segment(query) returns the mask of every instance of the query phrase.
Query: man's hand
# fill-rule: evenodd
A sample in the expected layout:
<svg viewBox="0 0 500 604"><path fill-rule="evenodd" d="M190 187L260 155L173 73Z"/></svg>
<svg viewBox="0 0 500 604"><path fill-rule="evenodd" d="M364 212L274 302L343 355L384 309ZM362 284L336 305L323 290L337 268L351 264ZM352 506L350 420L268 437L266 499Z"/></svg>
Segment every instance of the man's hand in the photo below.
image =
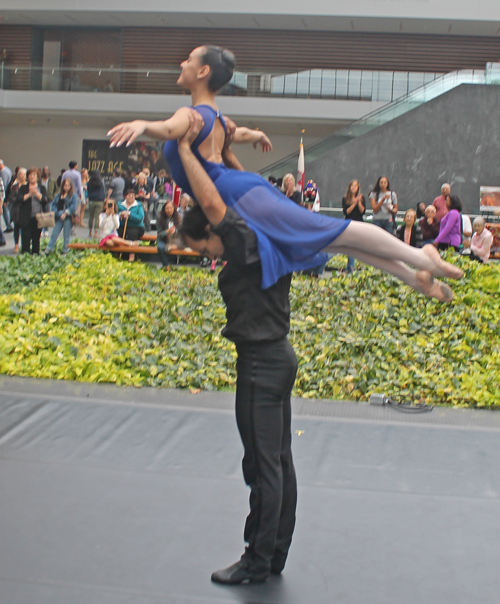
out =
<svg viewBox="0 0 500 604"><path fill-rule="evenodd" d="M263 132L261 132L261 136L259 140L253 143L254 148L257 148L257 145L260 144L264 153L267 152L272 151L272 144L268 136Z"/></svg>
<svg viewBox="0 0 500 604"><path fill-rule="evenodd" d="M200 113L193 109L191 109L188 114L189 124L188 130L186 132L178 141L179 147L184 145L188 145L190 147L202 129L204 124L203 118Z"/></svg>

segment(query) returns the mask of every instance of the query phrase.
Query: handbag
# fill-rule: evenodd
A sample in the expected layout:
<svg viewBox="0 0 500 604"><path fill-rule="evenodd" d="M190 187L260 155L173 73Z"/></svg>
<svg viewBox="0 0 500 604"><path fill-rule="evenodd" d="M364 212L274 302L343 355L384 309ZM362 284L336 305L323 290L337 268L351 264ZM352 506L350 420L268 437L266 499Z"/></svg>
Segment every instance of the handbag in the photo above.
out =
<svg viewBox="0 0 500 604"><path fill-rule="evenodd" d="M35 215L37 222L38 229L42 229L55 226L55 212L42 212Z"/></svg>

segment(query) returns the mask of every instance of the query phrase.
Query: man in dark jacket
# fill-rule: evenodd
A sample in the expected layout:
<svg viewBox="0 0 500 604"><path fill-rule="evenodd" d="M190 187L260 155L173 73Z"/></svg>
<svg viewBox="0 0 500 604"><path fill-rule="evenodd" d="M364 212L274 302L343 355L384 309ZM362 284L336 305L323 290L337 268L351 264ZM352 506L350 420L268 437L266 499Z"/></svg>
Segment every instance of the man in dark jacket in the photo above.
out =
<svg viewBox="0 0 500 604"><path fill-rule="evenodd" d="M219 287L226 306L227 323L221 334L235 343L238 355L237 365L236 416L239 431L244 446L243 471L245 481L250 488L250 512L245 523L244 538L247 544L241 559L229 567L212 573L212 581L231 585L248 582L263 582L271 573L279 574L284 568L295 524L296 480L291 451L291 413L290 398L297 371L296 356L287 338L290 314L289 293L291 275L284 276L268 289L261 289L262 269L255 234L234 210L225 205L212 182L189 147L202 125L200 114L192 112L191 128L179 142L179 153L191 186L199 205L185 213L180 231L189 247L210 258L221 257L227 262L219 275Z"/></svg>

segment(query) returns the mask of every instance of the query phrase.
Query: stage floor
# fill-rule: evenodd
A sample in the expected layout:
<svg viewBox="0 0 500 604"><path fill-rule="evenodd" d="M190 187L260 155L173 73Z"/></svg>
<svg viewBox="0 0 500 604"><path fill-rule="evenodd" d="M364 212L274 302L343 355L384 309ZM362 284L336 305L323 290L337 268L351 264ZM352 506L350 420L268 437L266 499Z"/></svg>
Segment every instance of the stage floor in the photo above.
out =
<svg viewBox="0 0 500 604"><path fill-rule="evenodd" d="M248 507L248 491L243 482L240 465L242 450L232 411L232 393L190 393L172 390L131 389L0 376L0 604L348 604L497 604L500 591L500 413L436 408L431 414L411 416L362 404L294 400L294 450L299 486L297 525L288 563L282 577L271 577L266 584L228 587L211 584L210 572L235 562L243 551L242 530Z"/></svg>

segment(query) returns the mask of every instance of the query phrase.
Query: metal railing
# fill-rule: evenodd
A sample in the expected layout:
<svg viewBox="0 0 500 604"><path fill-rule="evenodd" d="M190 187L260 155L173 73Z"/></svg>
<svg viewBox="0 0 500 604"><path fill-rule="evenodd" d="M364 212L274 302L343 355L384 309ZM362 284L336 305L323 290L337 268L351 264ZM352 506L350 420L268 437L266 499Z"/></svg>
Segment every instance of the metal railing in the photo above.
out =
<svg viewBox="0 0 500 604"><path fill-rule="evenodd" d="M236 72L228 85L221 91L222 95L235 96L357 100L390 102L428 83L440 78L443 74L402 71L378 71L314 69L291 73L250 73ZM176 84L180 71L178 67L161 69L146 67L131 68L70 66L66 67L16 66L2 62L0 69L0 89L19 90L37 90L79 92L100 92L158 94L182 94L182 89Z"/></svg>
<svg viewBox="0 0 500 604"><path fill-rule="evenodd" d="M348 141L368 132L445 93L462 84L500 84L500 64L487 64L486 70L462 70L444 75L354 122L350 125L337 131L305 148L306 168L308 163ZM294 173L297 167L298 147L297 151L261 170L260 174L266 177L270 175L281 175L289 172Z"/></svg>

